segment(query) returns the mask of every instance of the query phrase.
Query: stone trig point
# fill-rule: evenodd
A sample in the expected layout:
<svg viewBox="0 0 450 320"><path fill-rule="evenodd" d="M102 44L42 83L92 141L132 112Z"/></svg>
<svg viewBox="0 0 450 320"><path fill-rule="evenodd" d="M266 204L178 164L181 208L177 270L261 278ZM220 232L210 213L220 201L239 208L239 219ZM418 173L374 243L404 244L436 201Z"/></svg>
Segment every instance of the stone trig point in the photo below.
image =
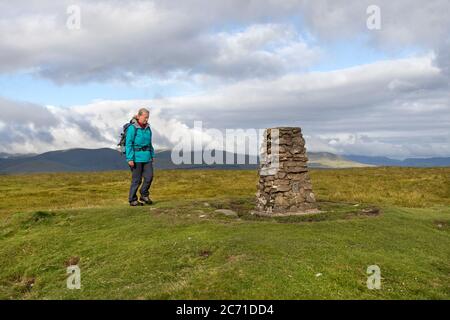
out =
<svg viewBox="0 0 450 320"><path fill-rule="evenodd" d="M258 190L256 194L256 209L253 213L259 215L279 216L290 215L295 215L320 212L317 208L310 178L308 174L305 144L300 127L277 127L275 128L269 128L264 131L262 146L260 152L259 180L257 186Z"/></svg>

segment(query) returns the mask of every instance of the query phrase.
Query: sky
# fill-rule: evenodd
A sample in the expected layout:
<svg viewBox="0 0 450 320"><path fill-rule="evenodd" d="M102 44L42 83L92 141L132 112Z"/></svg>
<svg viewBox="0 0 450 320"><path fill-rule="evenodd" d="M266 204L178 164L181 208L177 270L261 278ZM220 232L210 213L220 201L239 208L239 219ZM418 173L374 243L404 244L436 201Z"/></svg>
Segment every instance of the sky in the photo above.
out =
<svg viewBox="0 0 450 320"><path fill-rule="evenodd" d="M115 148L122 127L141 106L149 109L155 148L173 148L182 136L200 135L206 145L215 139L207 130L256 129L284 126L301 126L308 151L316 151L397 158L450 156L450 2L446 0L423 1L401 0L392 1L378 0L315 1L293 0L238 0L216 1L182 0L147 1L141 0L86 0L76 1L26 0L8 1L0 0L0 153L35 153L72 148ZM202 121L202 131L194 128L194 121Z"/></svg>

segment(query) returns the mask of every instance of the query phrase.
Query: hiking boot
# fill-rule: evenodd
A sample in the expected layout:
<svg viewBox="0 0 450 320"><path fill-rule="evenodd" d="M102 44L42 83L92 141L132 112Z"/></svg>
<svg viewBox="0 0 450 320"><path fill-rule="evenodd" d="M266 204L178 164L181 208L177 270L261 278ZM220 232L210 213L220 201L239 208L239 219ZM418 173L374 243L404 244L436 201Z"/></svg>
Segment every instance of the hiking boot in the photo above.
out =
<svg viewBox="0 0 450 320"><path fill-rule="evenodd" d="M150 205L154 202L148 197L142 197L141 196L140 201L144 203L145 204Z"/></svg>
<svg viewBox="0 0 450 320"><path fill-rule="evenodd" d="M130 204L130 206L141 206L144 204L136 200L135 201L131 201Z"/></svg>

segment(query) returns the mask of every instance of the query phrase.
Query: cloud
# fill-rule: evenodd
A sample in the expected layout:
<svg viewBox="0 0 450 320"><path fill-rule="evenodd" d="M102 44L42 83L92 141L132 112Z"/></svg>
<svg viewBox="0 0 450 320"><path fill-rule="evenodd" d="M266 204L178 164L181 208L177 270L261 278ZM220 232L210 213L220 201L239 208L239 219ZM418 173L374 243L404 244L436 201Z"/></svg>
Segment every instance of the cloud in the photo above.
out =
<svg viewBox="0 0 450 320"><path fill-rule="evenodd" d="M178 110L184 110L183 116L189 121L201 118L210 125L222 127L242 127L258 123L265 126L289 119L294 122L304 122L310 125L319 122L336 121L330 130L335 130L341 119L356 119L364 125L356 125L355 129L365 128L372 116L391 116L393 109L403 113L408 112L408 106L416 102L416 112L427 113L431 103L433 108L448 108L445 99L445 82L437 68L432 65L432 57L426 56L421 58L402 59L393 61L385 61L329 72L315 72L303 74L291 74L272 79L263 80L259 79L243 81L195 95L160 99L153 102L163 107L167 115L175 117ZM374 123L378 128L381 124ZM418 104L422 98L422 104Z"/></svg>
<svg viewBox="0 0 450 320"><path fill-rule="evenodd" d="M317 61L321 50L308 45L303 36L311 37L317 44L362 38L383 50L400 51L409 46L423 50L438 52L450 29L450 21L447 16L450 6L448 0L435 0L424 5L422 1L401 0L397 1L378 0L377 5L381 8L381 30L369 31L366 26L368 0L346 1L289 1L277 2L269 0L253 1L144 1L136 0L128 1L84 0L76 1L81 10L81 30L69 30L66 26L68 15L66 11L73 1L21 1L0 4L0 72L6 73L26 70L32 73L59 83L81 83L87 81L132 81L141 76L167 79L180 72L193 76L200 75L236 80L265 77L274 77L284 73L301 70ZM302 20L300 24L294 18Z"/></svg>
<svg viewBox="0 0 450 320"><path fill-rule="evenodd" d="M99 127L95 122L81 114L62 108L42 106L25 102L8 100L0 97L0 140L1 144L0 148L1 152L14 153L38 153L52 150L86 146L91 147L99 147L103 146L111 141L101 132Z"/></svg>
<svg viewBox="0 0 450 320"><path fill-rule="evenodd" d="M449 92L450 90L450 34L449 37L446 41L443 41L438 47L436 51L436 56L434 60L435 65L440 69L443 76L447 78L448 85L449 87Z"/></svg>
<svg viewBox="0 0 450 320"><path fill-rule="evenodd" d="M0 121L0 144L4 152L12 152L12 145L20 145L19 149L26 151L29 143L33 141L41 141L50 145L53 141L53 136L48 132L51 128L57 125L57 120L55 116L44 107L35 104L24 102L12 102L0 97L0 112L1 116Z"/></svg>
<svg viewBox="0 0 450 320"><path fill-rule="evenodd" d="M172 147L178 142L174 137L194 134L194 121L202 121L204 130L215 128L223 131L227 129L259 129L278 126L301 126L306 137L308 150L358 154L387 155L394 157L450 155L450 138L448 129L450 125L450 109L446 79L433 63L434 56L430 54L422 57L385 61L334 71L284 75L276 78L244 80L194 95L153 99L149 100L97 101L90 104L66 108L31 106L21 103L12 104L8 113L0 118L11 130L17 122L9 120L9 114L17 115L28 106L28 112L23 112L23 122L34 121L34 130L51 133L52 141L41 139L36 145L40 148L62 149L72 147L114 147L117 142L121 127L140 106L150 106L151 112L150 121L155 134L155 143L158 148ZM13 139L1 145L5 150L0 151L29 152L38 151ZM37 109L47 121L34 119ZM210 141L212 137L203 132L205 141ZM32 141L39 140L39 136L34 136Z"/></svg>
<svg viewBox="0 0 450 320"><path fill-rule="evenodd" d="M0 97L0 110L1 118L6 120L10 123L22 124L31 125L37 127L50 127L56 125L57 121L53 114L44 107L36 104L25 102L14 102Z"/></svg>
<svg viewBox="0 0 450 320"><path fill-rule="evenodd" d="M450 23L447 13L450 7L449 1L443 0L437 0L424 3L420 1L402 0L393 1L385 0L372 1L368 0L342 1L318 0L320 1L293 1L301 8L300 13L306 20L309 27L318 37L330 40L335 40L341 38L350 38L361 34L369 38L372 42L384 47L398 50L408 45L423 46L429 49L437 47L448 34ZM369 14L365 13L369 5L375 5L380 8L381 26L380 30L368 31L366 23Z"/></svg>
<svg viewBox="0 0 450 320"><path fill-rule="evenodd" d="M184 135L199 134L192 129L194 121L202 120L205 128L261 128L284 125L302 126L310 150L342 153L381 154L395 157L449 155L450 99L450 47L448 14L450 7L448 0L437 0L429 2L402 0L394 1L380 0L376 3L381 9L381 30L368 30L366 26L368 0L346 1L275 1L269 0L253 1L231 0L227 1L171 0L158 1L124 0L76 1L81 10L81 30L69 30L66 26L67 8L74 1L19 0L0 3L0 74L23 72L61 84L84 84L91 82L125 81L134 86L147 87L156 81L196 87L195 94L181 94L177 92L170 96L151 99L114 101L105 99L82 105L65 108L45 106L0 97L0 152L37 152L75 147L115 147L122 126L139 106L150 104L152 111L151 119L157 147L169 147L176 143L172 134ZM323 52L334 43L346 44L361 39L368 48L389 57L390 53L415 52L406 58L379 61L326 72L312 72L314 65L326 56L334 58L333 52ZM203 132L206 142L213 138Z"/></svg>
<svg viewBox="0 0 450 320"><path fill-rule="evenodd" d="M190 67L194 65L193 61L209 55L210 47L199 37L195 25L189 26L188 17L180 13L157 8L152 2L132 1L128 3L121 1L80 1L82 28L78 30L69 30L66 26L68 1L63 1L53 6L49 5L24 12L5 20L0 25L0 32L4 35L0 41L0 47L2 52L0 70L7 72L23 69L29 69L42 76L60 83L117 78L126 80L129 74L145 72L155 74L168 72L173 69ZM29 4L22 4L25 8Z"/></svg>
<svg viewBox="0 0 450 320"><path fill-rule="evenodd" d="M152 2L136 1L125 2L117 1L81 1L79 5L81 14L81 30L69 30L66 26L66 8L64 2L47 9L21 13L0 23L0 31L4 36L0 40L0 72L10 72L26 70L59 83L80 83L86 81L99 81L112 80L131 81L140 76L150 76L158 78L170 78L173 73L184 72L192 75L205 74L232 79L244 77L257 77L280 74L290 67L303 68L313 61L316 54L315 49L310 49L290 25L269 24L252 25L242 31L216 33L209 30L212 22L199 17L192 17L191 11L183 11L158 5Z"/></svg>
<svg viewBox="0 0 450 320"><path fill-rule="evenodd" d="M269 76L277 76L289 72L302 71L317 61L320 53L319 49L310 48L292 26L269 24L257 24L249 27L242 31L233 33L223 32L211 36L217 44L218 48L218 55L212 59L202 71L207 74L225 78L238 79L242 79L256 77L261 78Z"/></svg>

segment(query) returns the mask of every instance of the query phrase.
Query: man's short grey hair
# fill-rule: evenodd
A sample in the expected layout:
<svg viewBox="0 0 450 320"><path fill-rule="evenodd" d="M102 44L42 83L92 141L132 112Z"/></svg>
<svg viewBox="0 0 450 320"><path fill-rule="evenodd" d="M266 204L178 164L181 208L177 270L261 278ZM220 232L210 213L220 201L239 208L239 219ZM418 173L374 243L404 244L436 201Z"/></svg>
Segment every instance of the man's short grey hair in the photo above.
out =
<svg viewBox="0 0 450 320"><path fill-rule="evenodd" d="M145 113L145 114L149 114L150 113L148 109L144 108L140 108L138 112L138 114L139 116Z"/></svg>

